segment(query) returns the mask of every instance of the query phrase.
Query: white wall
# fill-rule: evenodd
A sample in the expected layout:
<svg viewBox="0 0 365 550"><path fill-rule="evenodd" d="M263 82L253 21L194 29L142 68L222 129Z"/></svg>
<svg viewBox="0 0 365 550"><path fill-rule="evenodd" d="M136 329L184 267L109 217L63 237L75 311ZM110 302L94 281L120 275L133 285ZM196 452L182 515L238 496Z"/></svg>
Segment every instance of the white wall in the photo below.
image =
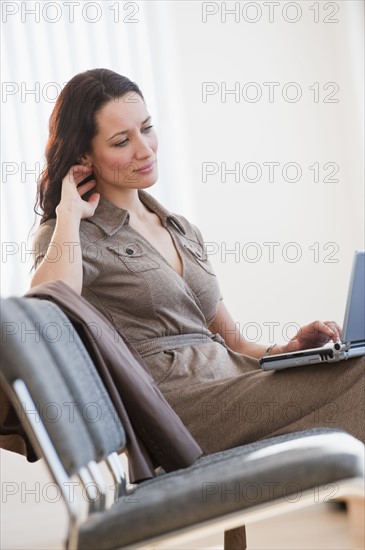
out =
<svg viewBox="0 0 365 550"><path fill-rule="evenodd" d="M101 16L95 24L96 12L75 10L77 29L60 1L61 19L55 23L25 13L21 23L21 12L5 17L4 33L3 82L17 85L19 91L4 96L2 108L6 130L3 149L2 224L3 255L2 262L2 295L21 294L29 287L30 256L24 252L29 245L36 175L24 176L21 162L26 170L42 165L49 113L53 107L51 81L59 87L76 73L91 67L106 66L139 82L155 121L160 143L160 178L152 192L172 210L185 214L200 227L209 246L210 256L220 281L225 300L247 339L280 340L292 334L282 329L290 322L302 324L318 318L342 320L353 249L363 248L363 3L355 0L325 3L286 2L274 7L261 2L139 2L134 24L123 21L131 9L123 11L120 2L119 24L109 2L98 3ZM245 181L242 172L248 163L257 163L263 172L259 182ZM283 166L295 162L302 174L298 182L284 181ZM239 181L230 173L223 182L221 163L231 169L238 163ZM203 83L212 83L218 93L202 98ZM230 94L223 101L221 94L224 84L228 90L238 86L239 99ZM204 180L202 172L204 164L219 171ZM274 172L274 181L269 182L269 162L281 163ZM337 164L339 170L332 183L323 181ZM41 89L40 97L20 92L37 86ZM320 167L319 182L314 182L314 164ZM262 98L255 103L247 100L260 91ZM297 102L289 101L300 88L302 96ZM286 180L295 178L294 167L287 172ZM223 16L224 6L237 12ZM269 322L281 324L269 333ZM318 85L319 96L315 102L314 82ZM331 103L324 98L336 89ZM255 178L253 167L247 172L248 178ZM278 83L270 97L270 83ZM55 12L48 11L47 19L55 18ZM224 251L235 249L237 256ZM288 261L300 254L297 262ZM244 88L250 81L255 87Z"/></svg>
<svg viewBox="0 0 365 550"><path fill-rule="evenodd" d="M209 9L218 11L203 22L201 3L169 3L177 46L180 85L184 93L182 108L191 174L189 188L193 202L192 215L202 230L205 240L217 244L209 247L226 302L245 336L253 340L260 335L262 342L284 340L293 333L287 323L306 323L318 318L342 321L353 250L364 247L363 133L363 2L350 1L325 4L318 3L319 22L315 23L311 2L281 3L275 10L272 23L269 19L269 8L260 1L244 12L247 2L240 2L237 15L228 15L223 23L223 3L209 3ZM243 180L242 171L249 162L259 163L263 176L256 183ZM297 163L303 173L298 182L285 181L281 169L288 162ZM284 84L294 82L302 91L302 98L295 103L283 100ZM241 172L237 182L231 173L224 183L221 162L231 170L238 162ZM262 94L261 100L251 103L243 98L253 98L254 88L243 88L249 82L257 83ZM237 84L241 93L237 103L232 94L222 99L223 82L229 90ZM203 82L213 82L217 93L202 100ZM219 171L203 180L202 169L203 163L212 163L210 169ZM325 163L335 163L339 169L334 182L325 182L324 178L331 175L333 168ZM281 163L276 169L274 181L270 182L268 162ZM264 83L277 82L272 103L269 99L269 87ZM309 168L316 163L320 166L319 182L314 182L314 170ZM328 93L338 89L332 98L336 103L323 102ZM263 243L276 243L271 263L269 257L269 246ZM320 95L316 102L312 86L316 81ZM272 335L267 324L271 322L279 323ZM294 98L295 87L287 88L288 97ZM228 249L238 250L238 256L224 253ZM294 179L295 171L289 170L286 179ZM301 258L296 262L290 262L299 252ZM297 15L298 21L292 24L284 18L293 20ZM256 15L260 19L255 23L249 23ZM225 5L233 9L236 3L230 2ZM254 179L255 173L249 171L248 178ZM338 22L323 22L324 17ZM324 85L334 82L325 92Z"/></svg>

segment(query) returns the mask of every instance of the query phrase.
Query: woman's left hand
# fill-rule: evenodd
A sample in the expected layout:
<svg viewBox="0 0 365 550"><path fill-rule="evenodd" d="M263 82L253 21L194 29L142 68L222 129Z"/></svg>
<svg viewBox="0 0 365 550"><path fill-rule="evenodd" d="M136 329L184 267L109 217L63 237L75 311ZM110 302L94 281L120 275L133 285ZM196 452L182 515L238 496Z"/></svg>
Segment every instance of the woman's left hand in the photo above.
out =
<svg viewBox="0 0 365 550"><path fill-rule="evenodd" d="M290 340L286 346L284 346L283 352L289 352L322 346L331 340L334 342L341 341L342 331L339 325L333 321L328 321L322 322L317 320L300 328L297 334Z"/></svg>

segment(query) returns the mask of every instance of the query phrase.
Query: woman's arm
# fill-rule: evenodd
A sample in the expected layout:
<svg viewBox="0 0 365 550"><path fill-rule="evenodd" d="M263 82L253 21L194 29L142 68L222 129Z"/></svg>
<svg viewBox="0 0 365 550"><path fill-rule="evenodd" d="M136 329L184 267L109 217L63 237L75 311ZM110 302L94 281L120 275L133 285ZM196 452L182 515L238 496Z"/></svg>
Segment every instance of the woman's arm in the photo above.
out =
<svg viewBox="0 0 365 550"><path fill-rule="evenodd" d="M67 284L80 295L82 288L82 255L79 230L81 219L92 216L101 196L97 193L92 194L87 203L81 197L95 185L94 179L78 187L76 186L91 173L91 169L81 165L74 165L63 180L61 198L60 202L56 209L56 225L45 256L37 268L31 281L31 288L39 284L60 279Z"/></svg>
<svg viewBox="0 0 365 550"><path fill-rule="evenodd" d="M216 333L218 332L224 339L228 346L232 350L258 359L264 355L269 346L265 345L248 342L241 335L240 330L222 300L219 303L217 312L213 321L208 327L211 332ZM279 346L275 346L271 353L281 353L278 350Z"/></svg>
<svg viewBox="0 0 365 550"><path fill-rule="evenodd" d="M331 321L322 322L320 321L315 321L301 328L298 332L287 344L274 346L269 355L271 355L322 346L330 340L336 341L341 338L341 329L335 322ZM222 300L219 303L217 312L213 321L208 327L211 332L220 334L224 339L227 344L232 350L258 359L264 355L270 346L248 342L242 337L239 329Z"/></svg>

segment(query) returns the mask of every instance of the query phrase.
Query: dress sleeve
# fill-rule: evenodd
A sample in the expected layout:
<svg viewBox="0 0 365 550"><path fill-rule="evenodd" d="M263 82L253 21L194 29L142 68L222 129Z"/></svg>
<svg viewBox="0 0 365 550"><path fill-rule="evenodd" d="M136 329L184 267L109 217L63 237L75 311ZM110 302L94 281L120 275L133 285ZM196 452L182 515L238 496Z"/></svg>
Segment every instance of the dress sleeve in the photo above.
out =
<svg viewBox="0 0 365 550"><path fill-rule="evenodd" d="M208 256L206 247L202 234L200 230L196 225L192 224L191 225L193 228L197 238L200 244L201 245L205 255ZM219 301L223 300L223 297L220 288L219 289L219 294L220 292ZM208 258L207 261L209 264L212 271L214 271Z"/></svg>
<svg viewBox="0 0 365 550"><path fill-rule="evenodd" d="M95 244L89 242L80 228L80 239L82 250L83 278L83 286L89 286L97 278L100 272L100 257L99 250ZM40 225L33 240L32 252L33 254L33 269L35 270L46 254L55 229L56 219L51 219ZM56 262L57 257L60 252L55 244L55 249L54 254L52 254ZM73 243L69 243L70 258L72 258Z"/></svg>
<svg viewBox="0 0 365 550"><path fill-rule="evenodd" d="M44 257L46 253L53 234L55 228L56 220L54 219L50 219L44 223L39 226L33 240L32 250L33 256L33 269L35 270L38 266L41 261Z"/></svg>

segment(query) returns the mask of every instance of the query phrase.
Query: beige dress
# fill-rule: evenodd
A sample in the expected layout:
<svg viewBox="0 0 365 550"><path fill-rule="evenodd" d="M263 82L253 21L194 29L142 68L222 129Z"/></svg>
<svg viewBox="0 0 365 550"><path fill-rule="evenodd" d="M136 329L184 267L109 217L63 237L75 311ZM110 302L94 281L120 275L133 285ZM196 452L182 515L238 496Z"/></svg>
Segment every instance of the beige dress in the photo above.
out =
<svg viewBox="0 0 365 550"><path fill-rule="evenodd" d="M230 350L220 335L213 335L207 328L214 318L221 296L217 279L207 256L199 229L182 216L172 214L147 192L142 190L139 194L141 200L149 209L157 214L173 239L182 260L183 274L179 275L158 251L139 233L130 226L128 211L117 207L102 196L93 217L80 221L80 238L83 255L83 285L82 296L100 310L140 353L165 397L206 453L210 453L271 436L312 427L338 427L346 430L365 441L365 357L332 364L296 368L278 372L262 372L258 360ZM35 266L45 254L55 226L55 220L49 220L38 229L34 242ZM69 243L70 259L75 244Z"/></svg>

